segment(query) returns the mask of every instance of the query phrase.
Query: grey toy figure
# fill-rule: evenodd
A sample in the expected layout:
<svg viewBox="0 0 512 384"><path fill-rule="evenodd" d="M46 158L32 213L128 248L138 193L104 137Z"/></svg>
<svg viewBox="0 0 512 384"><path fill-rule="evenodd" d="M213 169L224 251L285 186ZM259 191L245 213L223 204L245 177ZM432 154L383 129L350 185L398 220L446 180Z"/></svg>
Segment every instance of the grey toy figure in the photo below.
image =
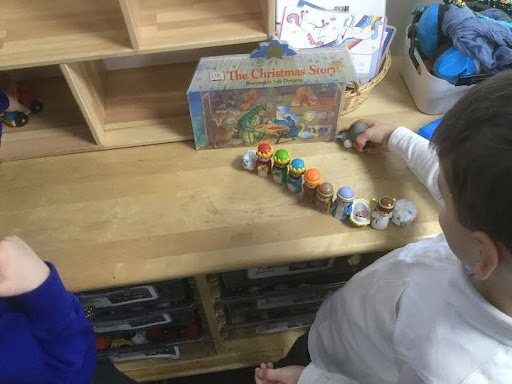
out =
<svg viewBox="0 0 512 384"><path fill-rule="evenodd" d="M345 148L351 148L353 145L353 143L358 136L369 128L367 124L361 121L358 121L350 126L349 130L343 131L338 133L337 138L342 141Z"/></svg>

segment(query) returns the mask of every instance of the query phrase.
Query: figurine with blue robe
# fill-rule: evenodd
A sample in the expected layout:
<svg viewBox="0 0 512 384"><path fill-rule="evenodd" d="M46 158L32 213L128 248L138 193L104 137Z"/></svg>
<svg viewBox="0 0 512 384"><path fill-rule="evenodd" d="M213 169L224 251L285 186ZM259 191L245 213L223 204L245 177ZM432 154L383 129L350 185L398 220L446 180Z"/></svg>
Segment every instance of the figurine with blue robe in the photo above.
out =
<svg viewBox="0 0 512 384"><path fill-rule="evenodd" d="M350 215L352 212L352 206L354 199L354 190L350 187L345 186L339 189L337 194L337 198L334 204L332 212L332 216L337 219L341 221L345 221L349 219Z"/></svg>

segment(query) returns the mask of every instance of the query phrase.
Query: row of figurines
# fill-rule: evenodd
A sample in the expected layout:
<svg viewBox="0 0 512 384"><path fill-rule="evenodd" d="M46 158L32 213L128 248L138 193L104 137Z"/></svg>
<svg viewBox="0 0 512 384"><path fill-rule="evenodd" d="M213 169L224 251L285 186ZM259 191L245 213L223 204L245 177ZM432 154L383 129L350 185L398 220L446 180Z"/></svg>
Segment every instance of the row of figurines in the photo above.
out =
<svg viewBox="0 0 512 384"><path fill-rule="evenodd" d="M288 150L280 149L275 152L270 144L263 143L258 146L257 150L250 149L246 151L242 158L243 167L261 177L267 178L271 177L276 183L287 186L287 189L296 194L302 193L302 199L313 205L322 213L329 214L341 221L349 221L357 227L371 225L374 229L383 230L387 228L391 219L397 226L408 226L415 219L417 212L417 208L411 201L403 199L397 201L393 198L384 196L379 199L371 199L375 206L373 210L370 201L363 199L355 199L355 194L353 188L347 186L341 187L334 198L335 191L331 183L323 182L320 171L314 168L306 170L304 161L299 158L292 160ZM399 214L393 215L394 210Z"/></svg>

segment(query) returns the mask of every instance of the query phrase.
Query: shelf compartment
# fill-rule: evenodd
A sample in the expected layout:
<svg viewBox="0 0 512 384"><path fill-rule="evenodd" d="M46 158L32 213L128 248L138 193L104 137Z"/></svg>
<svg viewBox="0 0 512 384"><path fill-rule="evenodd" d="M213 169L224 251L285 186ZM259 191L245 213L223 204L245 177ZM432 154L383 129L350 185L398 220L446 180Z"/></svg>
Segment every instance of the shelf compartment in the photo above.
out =
<svg viewBox="0 0 512 384"><path fill-rule="evenodd" d="M108 72L107 81L107 90L105 114L105 146L110 148L180 141L193 139L193 133L190 121L186 91L195 70L195 63L177 63L148 67L125 69Z"/></svg>
<svg viewBox="0 0 512 384"><path fill-rule="evenodd" d="M12 128L3 123L2 142L0 148L0 161L39 157L60 154L88 151L98 148L80 111L63 77L59 76L60 72L56 66L41 68L37 71L12 71L13 78L20 80L27 80L36 90L45 107L41 113L30 115L28 124L23 127ZM39 73L33 79L33 72L51 73L51 77L38 77Z"/></svg>
<svg viewBox="0 0 512 384"><path fill-rule="evenodd" d="M129 37L118 0L17 0L8 2L2 9L0 28L0 70L39 65L55 64L59 62L74 60L86 57L101 57L124 52L128 54L131 50Z"/></svg>
<svg viewBox="0 0 512 384"><path fill-rule="evenodd" d="M129 28L133 29L132 40L142 50L176 50L207 47L248 42L263 41L271 34L268 14L270 9L273 9L274 1L265 0L257 1L223 0L122 0L121 3L127 24L131 24Z"/></svg>
<svg viewBox="0 0 512 384"><path fill-rule="evenodd" d="M186 91L195 69L195 63L179 63L108 71L102 61L65 64L61 66L76 99L91 129L104 148L116 148L188 140L194 138L189 116Z"/></svg>

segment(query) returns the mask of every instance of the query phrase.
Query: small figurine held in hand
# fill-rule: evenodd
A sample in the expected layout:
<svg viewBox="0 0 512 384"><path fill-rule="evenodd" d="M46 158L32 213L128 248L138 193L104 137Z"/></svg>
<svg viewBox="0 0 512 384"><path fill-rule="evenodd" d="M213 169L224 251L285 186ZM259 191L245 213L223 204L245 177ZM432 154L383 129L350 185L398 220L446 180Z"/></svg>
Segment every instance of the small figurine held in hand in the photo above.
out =
<svg viewBox="0 0 512 384"><path fill-rule="evenodd" d="M296 194L300 193L303 188L303 176L306 170L305 164L302 159L294 159L291 163L289 167L287 186L288 190Z"/></svg>
<svg viewBox="0 0 512 384"><path fill-rule="evenodd" d="M389 221L393 215L393 211L395 207L396 200L388 196L384 196L379 199L376 207L372 215L371 226L375 229L379 230L383 230L387 228L389 224Z"/></svg>
<svg viewBox="0 0 512 384"><path fill-rule="evenodd" d="M274 156L274 164L272 168L272 177L275 182L282 185L286 184L288 176L288 167L290 163L290 153L283 149L279 149Z"/></svg>
<svg viewBox="0 0 512 384"><path fill-rule="evenodd" d="M310 169L305 172L304 178L304 186L303 199L308 202L312 204L315 202L316 190L321 183L321 172L316 169Z"/></svg>
<svg viewBox="0 0 512 384"><path fill-rule="evenodd" d="M255 174L261 177L268 177L271 175L272 161L273 149L271 145L266 143L261 143L258 147L256 154L257 154L257 158L255 166L255 171L254 169Z"/></svg>
<svg viewBox="0 0 512 384"><path fill-rule="evenodd" d="M352 206L354 199L354 195L355 197L354 190L350 187L346 186L339 189L337 194L337 198L335 202L334 201L334 206L332 212L333 217L341 221L345 221L349 219L350 215L352 212Z"/></svg>
<svg viewBox="0 0 512 384"><path fill-rule="evenodd" d="M358 136L366 131L370 127L362 121L358 121L352 124L348 130L338 133L337 138L342 141L345 148L352 148L353 144Z"/></svg>

